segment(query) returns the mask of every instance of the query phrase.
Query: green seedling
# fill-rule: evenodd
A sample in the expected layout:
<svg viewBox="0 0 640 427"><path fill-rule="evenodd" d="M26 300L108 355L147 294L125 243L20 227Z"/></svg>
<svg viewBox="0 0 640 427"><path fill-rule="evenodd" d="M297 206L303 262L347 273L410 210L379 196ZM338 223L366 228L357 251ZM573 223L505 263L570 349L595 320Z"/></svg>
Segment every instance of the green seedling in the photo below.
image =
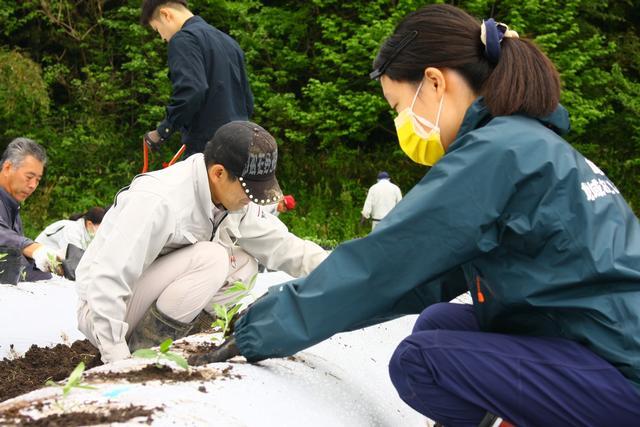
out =
<svg viewBox="0 0 640 427"><path fill-rule="evenodd" d="M213 307L216 315L216 319L211 326L219 328L223 335L223 339L228 339L231 325L231 321L242 305L236 303L231 306L228 310L226 305L214 304Z"/></svg>
<svg viewBox="0 0 640 427"><path fill-rule="evenodd" d="M66 381L66 385L61 385L51 380L47 380L45 384L51 386L57 386L63 388L63 396L65 399L73 388L91 389L95 389L95 387L90 386L82 384L82 379L85 368L84 362L80 362L74 369Z"/></svg>
<svg viewBox="0 0 640 427"><path fill-rule="evenodd" d="M9 255L6 253L0 253L0 262L6 262L5 257ZM2 271L1 269L0 274L5 272L4 271L3 269Z"/></svg>
<svg viewBox="0 0 640 427"><path fill-rule="evenodd" d="M48 255L47 254L49 262L51 271L54 272L58 272L62 271L61 266L61 262L56 255L50 253Z"/></svg>
<svg viewBox="0 0 640 427"><path fill-rule="evenodd" d="M234 282L232 286L225 291L225 294L232 294L236 293L239 295L233 300L226 304L214 304L213 309L216 315L216 319L211 326L219 328L223 335L223 339L229 338L231 328L231 324L234 317L238 312L242 306L241 301L245 296L253 287L257 278L257 274L250 279L249 284L246 284L240 281Z"/></svg>
<svg viewBox="0 0 640 427"><path fill-rule="evenodd" d="M133 354L134 357L146 358L151 359L155 358L156 367L161 368L160 360L163 359L169 360L174 362L181 367L188 370L189 366L185 358L175 353L170 352L169 350L174 341L170 338L160 343L159 350L149 349L142 349L136 350Z"/></svg>

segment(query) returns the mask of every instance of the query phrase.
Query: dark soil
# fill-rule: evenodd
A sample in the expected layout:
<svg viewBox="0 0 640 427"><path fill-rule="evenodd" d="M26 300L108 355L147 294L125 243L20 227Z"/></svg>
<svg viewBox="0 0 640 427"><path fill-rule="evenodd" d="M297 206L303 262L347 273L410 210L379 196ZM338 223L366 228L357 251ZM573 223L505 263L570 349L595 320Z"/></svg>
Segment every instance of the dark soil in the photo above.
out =
<svg viewBox="0 0 640 427"><path fill-rule="evenodd" d="M70 347L63 344L59 344L52 348L45 348L34 345L27 351L24 357L12 360L5 359L0 362L0 402L42 387L48 379L59 381L67 378L79 362L85 362L86 370L102 364L98 350L86 340L74 342Z"/></svg>
<svg viewBox="0 0 640 427"><path fill-rule="evenodd" d="M195 344L187 342L179 342L173 344L173 348L182 350L190 354L191 357L205 354L211 352L215 350L219 347L212 342L206 342Z"/></svg>
<svg viewBox="0 0 640 427"><path fill-rule="evenodd" d="M131 383L144 383L148 381L161 380L164 382L180 382L209 380L217 377L238 378L241 376L230 374L231 366L224 370L219 375L217 371L196 371L192 370L188 371L182 369L178 370L174 370L169 366L151 364L139 370L124 372L99 372L86 374L84 378L88 381L94 382L101 381L108 381L124 379Z"/></svg>
<svg viewBox="0 0 640 427"><path fill-rule="evenodd" d="M37 419L35 419L27 415L22 415L18 409L10 411L5 411L1 416L4 425L18 425L63 427L102 425L110 423L126 422L134 418L141 417L146 417L147 424L151 424L153 420L151 416L155 411L162 410L162 408L157 408L149 409L142 407L130 405L124 408L114 408L100 413L78 412L66 412L62 414L55 414Z"/></svg>
<svg viewBox="0 0 640 427"><path fill-rule="evenodd" d="M74 342L71 347L61 344L52 348L32 346L23 357L12 360L6 359L0 362L0 402L29 392L44 387L46 380L61 381L69 376L78 363L84 362L87 370L96 366L102 365L99 352L88 340ZM85 375L84 379L94 381L123 379L133 383L139 383L153 380L172 381L196 381L209 380L217 376L224 378L240 378L240 376L231 374L231 365L216 376L210 372L175 370L168 366L151 364L140 370L124 372L90 373ZM194 355L205 354L218 348L212 343L204 343L196 345L185 343L178 343L173 346Z"/></svg>

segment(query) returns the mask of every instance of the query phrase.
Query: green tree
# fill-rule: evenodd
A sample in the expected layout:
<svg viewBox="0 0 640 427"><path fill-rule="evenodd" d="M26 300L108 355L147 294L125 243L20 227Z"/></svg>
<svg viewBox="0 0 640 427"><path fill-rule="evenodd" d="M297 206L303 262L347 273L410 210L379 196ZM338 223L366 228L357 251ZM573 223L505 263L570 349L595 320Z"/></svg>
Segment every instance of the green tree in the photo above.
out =
<svg viewBox="0 0 640 427"><path fill-rule="evenodd" d="M331 244L366 233L357 227L360 208L378 170L387 170L406 193L427 171L406 158L398 146L391 112L377 83L367 78L379 46L403 16L426 3L412 0L401 1L273 0L191 0L190 7L215 26L235 37L244 50L256 103L254 118L277 138L281 152L277 174L285 191L297 195L298 209L281 217L295 233ZM108 204L118 189L128 183L141 167L141 135L161 121L170 92L166 63L166 46L154 32L138 25L140 0L0 0L0 51L25 67L22 93L0 80L0 97L13 98L15 103L0 104L2 148L11 138L25 134L45 144L51 160L40 190L26 202L23 219L31 236L47 223L95 204ZM462 0L450 2L478 17L494 17L534 41L553 59L561 74L564 87L562 102L571 113L573 129L567 140L605 169L635 209L640 209L637 187L640 182L640 79L640 6L633 0ZM156 170L178 147L177 135L151 164Z"/></svg>
<svg viewBox="0 0 640 427"><path fill-rule="evenodd" d="M41 66L17 51L0 51L0 126L6 134L12 130L36 127L49 111L50 102L46 85L43 79Z"/></svg>

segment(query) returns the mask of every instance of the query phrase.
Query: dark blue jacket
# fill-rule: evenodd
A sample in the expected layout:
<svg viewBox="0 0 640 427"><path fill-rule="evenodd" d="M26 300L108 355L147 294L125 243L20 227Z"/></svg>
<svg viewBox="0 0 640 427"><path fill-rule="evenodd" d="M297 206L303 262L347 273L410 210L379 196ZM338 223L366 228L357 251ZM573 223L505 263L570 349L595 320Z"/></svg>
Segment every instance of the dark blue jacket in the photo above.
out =
<svg viewBox="0 0 640 427"><path fill-rule="evenodd" d="M251 360L292 354L342 331L420 310L433 303L446 300L468 288L473 296L475 312L483 331L534 336L560 337L579 342L614 365L640 390L640 222L608 178L557 134L568 130L568 116L562 107L544 121L520 115L491 117L480 98L469 108L457 136L445 155L367 237L342 244L308 277L271 288L236 324L235 335L240 352Z"/></svg>
<svg viewBox="0 0 640 427"><path fill-rule="evenodd" d="M181 30L172 37L168 44L168 57L169 75L173 86L171 99L166 111L166 118L156 129L163 138L167 138L177 130L181 131L183 143L187 145L187 155L203 151L206 143L220 126L234 120L248 120L253 112L253 97L246 74L243 52L235 40L207 23L200 16L193 16L185 22Z"/></svg>
<svg viewBox="0 0 640 427"><path fill-rule="evenodd" d="M23 226L20 216L20 205L4 188L0 187L0 246L4 246L12 248L16 248L21 251L26 247L34 243L34 241L24 236ZM52 277L50 273L40 271L35 266L34 261L23 256L22 262L25 267L26 275L25 280L32 281L47 279Z"/></svg>

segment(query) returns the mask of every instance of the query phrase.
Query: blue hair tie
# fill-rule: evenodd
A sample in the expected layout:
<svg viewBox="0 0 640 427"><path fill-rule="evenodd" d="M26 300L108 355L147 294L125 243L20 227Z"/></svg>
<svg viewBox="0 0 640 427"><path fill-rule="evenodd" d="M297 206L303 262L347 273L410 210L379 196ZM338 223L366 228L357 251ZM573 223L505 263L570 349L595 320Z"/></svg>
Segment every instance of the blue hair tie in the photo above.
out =
<svg viewBox="0 0 640 427"><path fill-rule="evenodd" d="M493 19L483 20L481 28L481 40L485 47L485 55L491 64L495 64L499 61L501 50L500 45L504 37L510 37L519 38L517 32L509 30L508 26L502 23L498 23Z"/></svg>
<svg viewBox="0 0 640 427"><path fill-rule="evenodd" d="M498 62L500 57L500 43L503 37L503 33L499 29L494 19L491 18L483 21L484 36L485 54L490 63L494 64ZM482 40L482 33L481 38Z"/></svg>

